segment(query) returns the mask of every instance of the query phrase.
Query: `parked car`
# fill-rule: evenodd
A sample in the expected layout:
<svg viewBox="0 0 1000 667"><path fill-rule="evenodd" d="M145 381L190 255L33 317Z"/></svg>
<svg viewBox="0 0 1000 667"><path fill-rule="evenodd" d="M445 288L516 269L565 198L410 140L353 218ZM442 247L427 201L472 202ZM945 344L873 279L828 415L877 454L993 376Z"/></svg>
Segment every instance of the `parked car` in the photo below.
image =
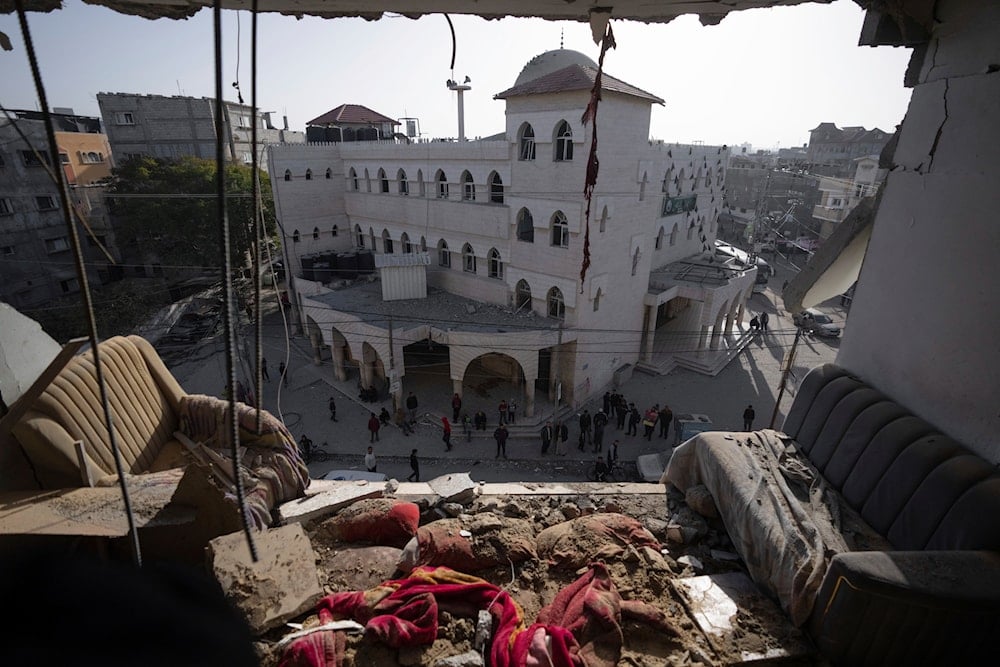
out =
<svg viewBox="0 0 1000 667"><path fill-rule="evenodd" d="M680 413L675 415L674 426L676 443L684 442L700 432L713 430L713 423L707 415L701 414ZM638 456L636 460L636 467L642 480L651 483L659 483L674 448L670 448L662 452Z"/></svg>
<svg viewBox="0 0 1000 667"><path fill-rule="evenodd" d="M827 315L815 309L807 309L793 315L793 323L808 333L822 337L839 337L841 332L841 328L834 324L831 318Z"/></svg>

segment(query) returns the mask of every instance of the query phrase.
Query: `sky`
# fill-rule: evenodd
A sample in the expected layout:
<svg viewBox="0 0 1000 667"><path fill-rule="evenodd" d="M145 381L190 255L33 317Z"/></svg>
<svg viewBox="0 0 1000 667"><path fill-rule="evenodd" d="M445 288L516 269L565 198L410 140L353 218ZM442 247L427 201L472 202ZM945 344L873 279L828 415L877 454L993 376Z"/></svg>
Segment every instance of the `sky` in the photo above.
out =
<svg viewBox="0 0 1000 667"><path fill-rule="evenodd" d="M809 130L823 122L893 131L905 113L911 91L902 84L910 49L857 46L864 12L851 0L837 2L734 12L716 26L701 26L696 16L684 16L662 26L614 20L617 47L605 57L605 72L665 99L666 105L653 107L650 135L659 140L776 148L806 144ZM440 14L415 20L395 15L378 20L302 18L263 14L258 21L258 99L261 110L287 116L290 129L303 130L307 121L343 103L362 104L390 117L418 117L422 134L433 137L457 136L456 93L447 90L446 80L470 77L472 90L465 93L466 136L487 136L504 130L504 103L492 97L512 85L521 69L534 55L563 46L599 58L588 24L527 19L486 20L470 16L452 16L456 34L455 68L451 70L452 44L447 20ZM28 16L50 106L72 108L79 114L98 116L97 92L214 96L212 12L204 9L189 20L149 19L127 16L77 0L64 0L64 10ZM15 14L0 16L0 31L10 36L14 51L0 51L0 104L10 109L39 107ZM250 13L226 11L223 18L224 80L228 99L238 99L232 83L238 81L246 103L250 103Z"/></svg>

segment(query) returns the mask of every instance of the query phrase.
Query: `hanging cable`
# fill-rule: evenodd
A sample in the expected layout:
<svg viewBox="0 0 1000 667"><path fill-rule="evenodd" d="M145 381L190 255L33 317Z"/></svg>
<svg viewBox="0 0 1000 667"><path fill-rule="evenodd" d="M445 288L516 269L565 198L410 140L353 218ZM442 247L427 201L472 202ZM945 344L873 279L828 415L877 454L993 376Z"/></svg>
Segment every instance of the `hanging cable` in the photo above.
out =
<svg viewBox="0 0 1000 667"><path fill-rule="evenodd" d="M95 317L80 239L74 224L67 183L62 169L54 167L53 172L57 183L64 217L73 250L77 274L85 308L96 379L101 399L105 422L112 451L130 534L133 560L137 567L142 567L142 558L135 518L133 511L124 468L115 432L99 348ZM43 116L52 164L60 165L59 154L54 128L45 90L26 17L24 0L15 0L19 22Z"/></svg>
<svg viewBox="0 0 1000 667"><path fill-rule="evenodd" d="M258 157L257 82L258 45L258 0L252 0L251 13L251 105L252 127L251 135L252 153L253 235L254 310L255 318L255 329L254 376L256 403L255 425L257 434L261 435L262 427L263 381L262 364L263 353L262 342L261 291L261 262L263 226L262 205L260 190Z"/></svg>
<svg viewBox="0 0 1000 667"><path fill-rule="evenodd" d="M236 388L235 358L236 350L234 312L235 303L230 252L230 231L227 217L225 139L225 104L223 96L222 37L222 11L221 0L213 0L213 17L215 72L216 178L216 188L220 242L222 279L224 284L224 300L223 309L226 345L226 371L228 395L229 442L231 458L233 462L237 501L252 561L258 562L257 549L252 535L238 450L239 446L239 428L236 407Z"/></svg>

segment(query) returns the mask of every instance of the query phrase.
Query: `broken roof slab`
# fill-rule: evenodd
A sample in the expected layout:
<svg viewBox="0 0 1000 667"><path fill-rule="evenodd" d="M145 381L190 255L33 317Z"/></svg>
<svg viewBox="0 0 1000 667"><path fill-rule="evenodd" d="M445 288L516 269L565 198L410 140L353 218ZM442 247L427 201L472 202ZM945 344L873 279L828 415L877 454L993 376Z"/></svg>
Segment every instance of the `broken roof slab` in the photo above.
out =
<svg viewBox="0 0 1000 667"><path fill-rule="evenodd" d="M592 12L620 19L664 23L684 14L697 14L704 25L717 24L731 11L765 7L798 5L808 1L827 3L831 0L620 0L612 4L604 4L591 0L587 2L568 2L564 0L375 0L258 0L258 10L296 16L308 15L327 18L342 17L359 17L372 20L380 19L384 13L393 13L415 18L429 14L470 14L489 19L508 17L537 17L552 20L590 21ZM120 13L151 18L188 18L204 8L214 6L210 0L84 0L89 4L99 5ZM28 11L51 11L61 8L62 0L24 0ZM222 0L223 9L251 10L251 0ZM0 0L0 13L14 12L14 0Z"/></svg>

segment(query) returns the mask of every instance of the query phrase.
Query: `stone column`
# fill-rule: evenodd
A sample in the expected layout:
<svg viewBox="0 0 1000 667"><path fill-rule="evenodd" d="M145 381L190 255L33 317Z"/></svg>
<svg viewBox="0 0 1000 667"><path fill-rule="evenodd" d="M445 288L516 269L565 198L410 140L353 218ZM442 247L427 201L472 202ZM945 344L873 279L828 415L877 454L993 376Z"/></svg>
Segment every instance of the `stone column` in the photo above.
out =
<svg viewBox="0 0 1000 667"><path fill-rule="evenodd" d="M709 329L708 325L702 325L700 331L700 335L698 341L696 354L700 356L702 355L706 346L706 341L708 334Z"/></svg>
<svg viewBox="0 0 1000 667"><path fill-rule="evenodd" d="M347 375L345 365L345 352L344 347L336 342L335 341L332 347L333 365L335 377L339 381L347 381Z"/></svg>
<svg viewBox="0 0 1000 667"><path fill-rule="evenodd" d="M549 378L550 378L548 391L550 403L556 404L556 386L559 379L560 357L560 345L552 346L552 351L550 359Z"/></svg>
<svg viewBox="0 0 1000 667"><path fill-rule="evenodd" d="M316 365L322 365L322 338L320 334L316 333L310 333L310 340L313 351L313 363Z"/></svg>
<svg viewBox="0 0 1000 667"><path fill-rule="evenodd" d="M373 386L374 364L373 362L362 360L359 365L360 376L362 387L366 388L370 388Z"/></svg>
<svg viewBox="0 0 1000 667"><path fill-rule="evenodd" d="M727 311L725 319L725 325L724 336L728 337L732 335L733 322L734 318L734 314L732 309Z"/></svg>
<svg viewBox="0 0 1000 667"><path fill-rule="evenodd" d="M645 306L646 312L646 327L643 333L643 360L647 363L652 363L653 357L653 350L655 338L656 316L656 312L657 306L653 305L649 306Z"/></svg>
<svg viewBox="0 0 1000 667"><path fill-rule="evenodd" d="M536 377L526 377L525 392L525 400L524 413L525 417L534 417L534 412L535 386Z"/></svg>

